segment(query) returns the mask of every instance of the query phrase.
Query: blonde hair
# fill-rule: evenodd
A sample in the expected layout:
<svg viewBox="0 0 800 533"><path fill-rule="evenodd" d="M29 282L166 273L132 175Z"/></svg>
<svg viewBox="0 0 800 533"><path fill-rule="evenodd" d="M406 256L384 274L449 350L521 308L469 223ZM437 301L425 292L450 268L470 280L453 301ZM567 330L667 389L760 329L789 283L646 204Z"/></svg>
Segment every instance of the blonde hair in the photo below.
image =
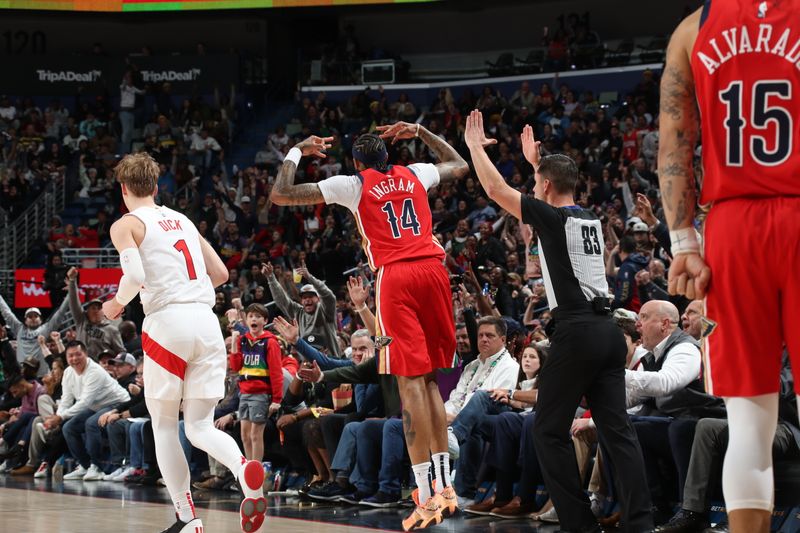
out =
<svg viewBox="0 0 800 533"><path fill-rule="evenodd" d="M115 166L115 174L118 181L126 186L132 195L136 197L145 197L153 195L156 188L158 178L160 173L160 169L158 163L147 153L143 152L139 153L127 155Z"/></svg>

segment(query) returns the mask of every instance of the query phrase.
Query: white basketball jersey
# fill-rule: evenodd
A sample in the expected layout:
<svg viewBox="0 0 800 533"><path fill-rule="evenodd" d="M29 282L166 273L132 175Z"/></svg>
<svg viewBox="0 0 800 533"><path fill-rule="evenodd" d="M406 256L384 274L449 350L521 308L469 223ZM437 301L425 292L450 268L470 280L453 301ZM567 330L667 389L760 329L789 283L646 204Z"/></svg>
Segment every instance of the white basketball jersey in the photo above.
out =
<svg viewBox="0 0 800 533"><path fill-rule="evenodd" d="M145 284L139 293L145 314L149 314L171 304L194 303L202 303L213 307L215 300L214 288L207 273L202 253L199 234L195 226L185 215L163 206L139 208L128 214L141 220L147 229L139 250L145 275Z"/></svg>

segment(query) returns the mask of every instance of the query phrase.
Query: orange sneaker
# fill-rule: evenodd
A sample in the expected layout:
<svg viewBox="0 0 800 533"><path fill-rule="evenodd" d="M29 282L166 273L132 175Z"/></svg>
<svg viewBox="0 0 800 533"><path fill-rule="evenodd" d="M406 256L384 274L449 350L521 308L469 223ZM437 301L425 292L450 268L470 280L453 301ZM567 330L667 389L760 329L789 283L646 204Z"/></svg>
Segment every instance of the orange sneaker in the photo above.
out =
<svg viewBox="0 0 800 533"><path fill-rule="evenodd" d="M457 496L452 486L446 488L440 493L435 493L435 480L434 483L434 494L433 499L439 507L443 518L448 518L454 515L458 509L458 501Z"/></svg>
<svg viewBox="0 0 800 533"><path fill-rule="evenodd" d="M404 531L409 531L426 528L441 523L443 519L441 511L434 497L429 498L424 504L420 504L418 497L418 489L415 489L412 494L413 500L417 506L407 518L403 520L402 525Z"/></svg>

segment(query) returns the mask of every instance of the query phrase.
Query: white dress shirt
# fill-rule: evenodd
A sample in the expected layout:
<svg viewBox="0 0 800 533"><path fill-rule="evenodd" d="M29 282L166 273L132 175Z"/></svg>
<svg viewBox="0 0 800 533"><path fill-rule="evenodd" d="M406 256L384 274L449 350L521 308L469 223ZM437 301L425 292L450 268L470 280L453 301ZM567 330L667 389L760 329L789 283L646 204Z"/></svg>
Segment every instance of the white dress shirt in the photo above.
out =
<svg viewBox="0 0 800 533"><path fill-rule="evenodd" d="M694 345L688 342L684 342L673 346L667 359L659 371L645 371L642 364L635 370L626 370L625 378L627 398L627 404L629 408L639 404L648 398L658 398L668 396L685 387L700 376L701 368L701 357L700 350ZM669 336L659 343L653 350L656 362L665 356L663 352Z"/></svg>
<svg viewBox="0 0 800 533"><path fill-rule="evenodd" d="M483 361L479 358L469 363L463 370L456 388L452 391L448 400L445 404L446 413L457 415L477 390L506 389L512 389L516 387L517 380L519 373L519 364L504 347L503 349Z"/></svg>

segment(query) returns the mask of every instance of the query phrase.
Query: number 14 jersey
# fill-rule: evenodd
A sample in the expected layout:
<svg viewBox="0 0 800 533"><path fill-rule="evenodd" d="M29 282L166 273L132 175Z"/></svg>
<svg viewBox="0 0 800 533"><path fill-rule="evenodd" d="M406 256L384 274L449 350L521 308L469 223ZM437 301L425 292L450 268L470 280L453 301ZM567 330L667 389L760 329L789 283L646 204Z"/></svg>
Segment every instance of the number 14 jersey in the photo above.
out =
<svg viewBox="0 0 800 533"><path fill-rule="evenodd" d="M800 196L800 58L800 0L714 0L706 2L691 59L702 126L703 186L701 200L703 204L726 199L747 197Z"/></svg>
<svg viewBox="0 0 800 533"><path fill-rule="evenodd" d="M145 224L145 237L139 246L139 250L145 275L145 284L139 293L145 314L150 314L170 304L201 303L214 307L215 294L204 263L199 234L195 226L185 215L163 206L141 207L125 216L134 216Z"/></svg>
<svg viewBox="0 0 800 533"><path fill-rule="evenodd" d="M354 215L362 238L362 246L371 268L375 270L392 263L435 258L442 261L446 254L432 233L432 219L427 190L439 182L438 170L431 164L414 164L409 166L390 166L385 173L370 168L355 176L337 176L321 181L318 185L327 204L336 203L349 208Z"/></svg>

